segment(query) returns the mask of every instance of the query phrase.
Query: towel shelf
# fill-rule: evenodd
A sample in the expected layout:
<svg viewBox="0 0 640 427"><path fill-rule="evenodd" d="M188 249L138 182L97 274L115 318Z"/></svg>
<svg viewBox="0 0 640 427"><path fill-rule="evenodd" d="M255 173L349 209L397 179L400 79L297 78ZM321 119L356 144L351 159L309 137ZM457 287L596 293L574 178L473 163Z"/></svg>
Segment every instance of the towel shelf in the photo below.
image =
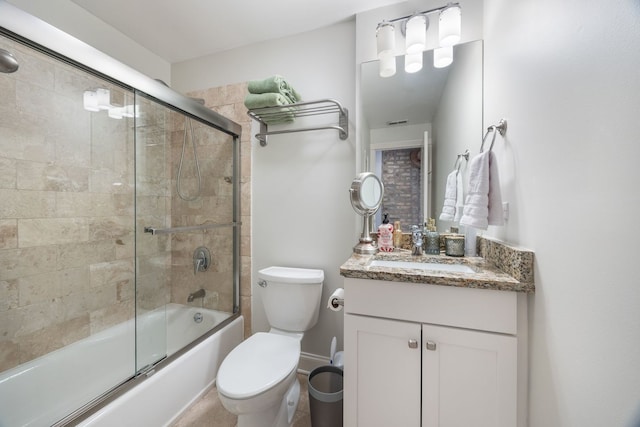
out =
<svg viewBox="0 0 640 427"><path fill-rule="evenodd" d="M338 130L341 141L348 139L348 110L342 106L339 102L332 99L324 99L322 100L295 103L283 106L268 107L248 110L248 115L252 118L260 123L260 132L254 136L259 140L261 146L267 146L267 137L271 135L320 130L331 129ZM267 130L269 121L278 122L299 117L323 115L338 113L338 125L331 125L271 131Z"/></svg>

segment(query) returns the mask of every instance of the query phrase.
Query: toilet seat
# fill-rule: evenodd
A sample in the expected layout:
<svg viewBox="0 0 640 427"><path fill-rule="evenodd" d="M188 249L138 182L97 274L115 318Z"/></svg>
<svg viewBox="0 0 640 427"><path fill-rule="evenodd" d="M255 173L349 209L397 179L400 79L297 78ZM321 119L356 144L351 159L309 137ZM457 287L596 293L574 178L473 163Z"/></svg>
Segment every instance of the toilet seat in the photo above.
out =
<svg viewBox="0 0 640 427"><path fill-rule="evenodd" d="M256 333L233 349L224 360L218 372L216 383L219 392L232 399L248 399L269 390L282 381L297 367L300 354L300 343L297 339L287 336L269 333Z"/></svg>

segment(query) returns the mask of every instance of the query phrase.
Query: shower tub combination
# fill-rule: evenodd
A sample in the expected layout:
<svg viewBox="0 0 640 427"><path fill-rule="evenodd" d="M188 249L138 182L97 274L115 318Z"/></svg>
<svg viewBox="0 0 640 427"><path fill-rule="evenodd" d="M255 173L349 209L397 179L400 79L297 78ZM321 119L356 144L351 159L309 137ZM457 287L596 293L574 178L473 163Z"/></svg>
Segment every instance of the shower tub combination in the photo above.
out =
<svg viewBox="0 0 640 427"><path fill-rule="evenodd" d="M201 337L217 325L224 325L218 331L202 340L161 369L145 372L146 380L114 400L78 425L87 426L144 425L167 425L179 414L213 384L219 366L228 352L241 342L243 327L242 316L225 323L230 317L228 313L175 304L167 304L165 336L165 316L160 309L136 319L147 328L155 329L154 337L167 337L167 351L175 354ZM97 396L128 379L130 355L135 351L135 321L129 320L0 374L0 426L31 426L48 425L72 413L85 404L87 395ZM165 346L162 339L145 345L146 358L150 360ZM153 410L141 410L149 402L153 402Z"/></svg>
<svg viewBox="0 0 640 427"><path fill-rule="evenodd" d="M243 339L243 320L239 308L240 249L239 162L241 127L190 98L117 62L76 39L0 0L0 200L0 377L0 426L60 426L167 425L214 383L218 367L228 352Z"/></svg>

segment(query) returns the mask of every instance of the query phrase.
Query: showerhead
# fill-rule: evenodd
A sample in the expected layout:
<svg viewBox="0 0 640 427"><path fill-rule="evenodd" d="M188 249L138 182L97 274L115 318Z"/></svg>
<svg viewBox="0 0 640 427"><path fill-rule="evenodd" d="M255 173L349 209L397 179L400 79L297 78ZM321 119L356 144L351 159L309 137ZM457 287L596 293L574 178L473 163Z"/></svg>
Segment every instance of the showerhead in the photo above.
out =
<svg viewBox="0 0 640 427"><path fill-rule="evenodd" d="M12 73L18 70L19 64L13 54L5 50L0 48L0 72L5 73Z"/></svg>

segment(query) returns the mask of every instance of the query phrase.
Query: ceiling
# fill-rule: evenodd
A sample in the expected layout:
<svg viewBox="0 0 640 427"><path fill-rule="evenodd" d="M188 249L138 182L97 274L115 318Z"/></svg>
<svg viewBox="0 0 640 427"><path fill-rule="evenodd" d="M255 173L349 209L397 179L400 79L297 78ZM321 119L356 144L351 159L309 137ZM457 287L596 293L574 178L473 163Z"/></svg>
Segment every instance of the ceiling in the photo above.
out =
<svg viewBox="0 0 640 427"><path fill-rule="evenodd" d="M212 0L70 0L170 63L179 62L259 42L288 36L328 26L351 18L357 13L400 2L399 0Z"/></svg>

